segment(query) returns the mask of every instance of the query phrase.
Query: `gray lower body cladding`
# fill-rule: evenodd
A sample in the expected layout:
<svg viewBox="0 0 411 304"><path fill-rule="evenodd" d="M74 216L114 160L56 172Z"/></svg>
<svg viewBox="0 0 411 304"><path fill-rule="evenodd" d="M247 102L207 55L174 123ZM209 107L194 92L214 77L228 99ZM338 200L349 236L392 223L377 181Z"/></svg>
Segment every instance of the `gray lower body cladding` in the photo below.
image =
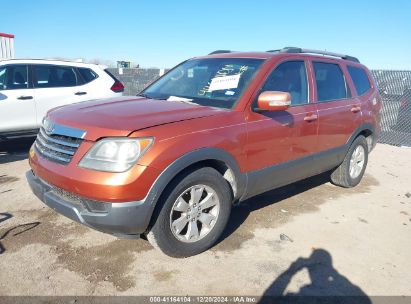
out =
<svg viewBox="0 0 411 304"><path fill-rule="evenodd" d="M56 188L34 175L32 171L27 171L26 177L33 192L41 201L54 210L70 219L103 232L119 235L138 235L146 231L148 223L147 219L151 218L151 207L144 201L125 202L119 203L95 202L86 199L82 200L66 192L64 195L64 190ZM92 211L93 205L99 210Z"/></svg>

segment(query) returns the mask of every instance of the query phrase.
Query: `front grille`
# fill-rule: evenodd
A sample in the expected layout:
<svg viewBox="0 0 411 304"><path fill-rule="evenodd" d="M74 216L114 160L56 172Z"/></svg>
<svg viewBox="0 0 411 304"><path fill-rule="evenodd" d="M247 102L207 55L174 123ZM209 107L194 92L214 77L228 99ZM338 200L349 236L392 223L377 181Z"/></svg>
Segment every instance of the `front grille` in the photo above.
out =
<svg viewBox="0 0 411 304"><path fill-rule="evenodd" d="M107 213L109 208L110 208L110 204L102 202L92 200L81 197L75 194L54 186L51 186L51 190L53 194L57 196L75 206L77 206L88 209L87 210L87 211L97 213Z"/></svg>
<svg viewBox="0 0 411 304"><path fill-rule="evenodd" d="M38 153L43 157L54 162L62 164L68 164L72 159L83 139L79 138L56 134L47 135L43 127L41 127L37 136L35 143L35 147Z"/></svg>
<svg viewBox="0 0 411 304"><path fill-rule="evenodd" d="M81 198L78 196L72 193L66 191L60 188L53 186L51 186L51 189L54 194L59 197L66 201L67 201L74 205L84 206Z"/></svg>

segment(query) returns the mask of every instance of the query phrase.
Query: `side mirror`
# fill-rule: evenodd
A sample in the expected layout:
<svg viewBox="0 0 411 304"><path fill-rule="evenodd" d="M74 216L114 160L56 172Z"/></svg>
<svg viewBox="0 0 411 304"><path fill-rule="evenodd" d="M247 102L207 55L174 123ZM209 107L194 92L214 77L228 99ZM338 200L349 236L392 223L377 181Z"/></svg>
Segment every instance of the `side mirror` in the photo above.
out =
<svg viewBox="0 0 411 304"><path fill-rule="evenodd" d="M279 111L286 110L291 104L291 96L288 92L274 91L263 91L258 97L258 108L255 110L262 111Z"/></svg>

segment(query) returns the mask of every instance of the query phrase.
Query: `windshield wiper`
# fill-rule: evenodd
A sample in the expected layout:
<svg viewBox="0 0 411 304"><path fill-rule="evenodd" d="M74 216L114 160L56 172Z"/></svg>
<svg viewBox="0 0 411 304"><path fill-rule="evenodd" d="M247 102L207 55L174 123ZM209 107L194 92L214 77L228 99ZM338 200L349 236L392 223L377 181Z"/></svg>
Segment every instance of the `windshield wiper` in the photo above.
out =
<svg viewBox="0 0 411 304"><path fill-rule="evenodd" d="M160 97L156 98L158 97L155 98L148 95L144 93L140 93L135 96L143 97L149 99L161 100L165 100L168 98L158 98Z"/></svg>
<svg viewBox="0 0 411 304"><path fill-rule="evenodd" d="M137 96L146 98L151 99L153 99L151 97L144 93L140 93L135 96Z"/></svg>

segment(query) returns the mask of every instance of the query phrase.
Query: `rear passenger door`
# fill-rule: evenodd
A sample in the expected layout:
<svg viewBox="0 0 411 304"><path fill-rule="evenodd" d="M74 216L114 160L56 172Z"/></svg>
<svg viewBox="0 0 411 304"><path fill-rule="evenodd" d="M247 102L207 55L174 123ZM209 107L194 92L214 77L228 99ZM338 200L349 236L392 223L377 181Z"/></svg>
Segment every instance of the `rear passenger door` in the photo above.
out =
<svg viewBox="0 0 411 304"><path fill-rule="evenodd" d="M363 123L368 123L374 125L378 125L380 120L380 107L377 103L378 96L376 90L371 90L372 77L370 80L371 75L369 75L363 67L359 66L355 66L347 65L347 71L351 78L353 86L356 92L356 98L355 103L361 107L361 111L363 120ZM374 131L378 134L378 130Z"/></svg>
<svg viewBox="0 0 411 304"><path fill-rule="evenodd" d="M49 65L44 64L40 65L32 65L32 70L35 100L37 112L37 124L41 125L42 120L46 113L50 109L68 104L84 101L90 99L90 94L80 85L84 82L77 72L75 67L55 65Z"/></svg>
<svg viewBox="0 0 411 304"><path fill-rule="evenodd" d="M318 139L319 149L322 151L344 146L356 129L362 123L361 109L357 100L353 98L347 80L347 76L342 66L335 61L313 61L312 63L316 88L316 97L318 108L319 122Z"/></svg>

